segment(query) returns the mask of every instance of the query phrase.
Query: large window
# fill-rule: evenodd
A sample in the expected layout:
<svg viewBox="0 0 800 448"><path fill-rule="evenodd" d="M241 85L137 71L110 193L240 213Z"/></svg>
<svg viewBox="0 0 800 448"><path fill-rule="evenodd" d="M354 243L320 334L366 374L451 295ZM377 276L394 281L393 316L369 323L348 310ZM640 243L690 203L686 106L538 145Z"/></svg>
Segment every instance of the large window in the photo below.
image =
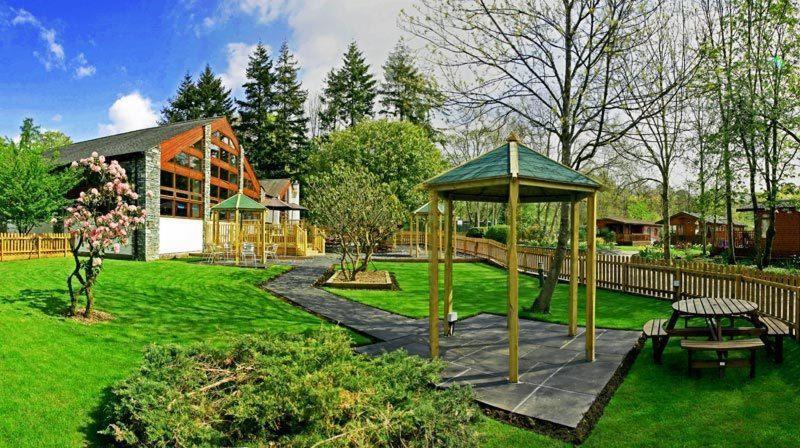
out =
<svg viewBox="0 0 800 448"><path fill-rule="evenodd" d="M203 184L202 180L196 179L162 170L161 175L161 215L191 218L203 218Z"/></svg>

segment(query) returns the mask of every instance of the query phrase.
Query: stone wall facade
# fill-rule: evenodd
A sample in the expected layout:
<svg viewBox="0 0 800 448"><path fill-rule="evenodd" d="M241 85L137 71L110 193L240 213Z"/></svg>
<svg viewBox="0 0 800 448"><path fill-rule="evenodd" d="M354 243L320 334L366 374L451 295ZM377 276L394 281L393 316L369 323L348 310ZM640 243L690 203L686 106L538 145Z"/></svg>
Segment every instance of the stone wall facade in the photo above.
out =
<svg viewBox="0 0 800 448"><path fill-rule="evenodd" d="M134 236L134 259L148 261L159 259L159 235L161 151L157 145L146 150L143 154L132 161L128 171L130 181L134 182L136 191L143 200L145 210L147 214L144 226L136 230Z"/></svg>

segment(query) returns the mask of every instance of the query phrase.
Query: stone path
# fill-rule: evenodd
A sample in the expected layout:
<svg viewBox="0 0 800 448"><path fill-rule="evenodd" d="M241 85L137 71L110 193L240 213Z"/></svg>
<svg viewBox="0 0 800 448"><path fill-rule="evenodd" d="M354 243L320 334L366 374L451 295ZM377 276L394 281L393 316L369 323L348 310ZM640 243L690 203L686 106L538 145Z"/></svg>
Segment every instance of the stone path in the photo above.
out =
<svg viewBox="0 0 800 448"><path fill-rule="evenodd" d="M440 338L440 355L447 365L440 386L447 387L456 384L471 384L477 400L486 405L519 415L545 421L571 429L577 428L641 336L641 332L597 329L596 362L584 362L583 328L574 338L567 337L567 326L524 319L520 319L520 382L513 384L507 381L508 357L508 341L505 316L481 314L460 321L456 324L454 337ZM412 354L429 357L427 319L411 319L342 298L313 286L334 260L326 257L290 263L296 268L267 284L268 290L318 315L382 341L358 348L359 352L372 355L401 348Z"/></svg>

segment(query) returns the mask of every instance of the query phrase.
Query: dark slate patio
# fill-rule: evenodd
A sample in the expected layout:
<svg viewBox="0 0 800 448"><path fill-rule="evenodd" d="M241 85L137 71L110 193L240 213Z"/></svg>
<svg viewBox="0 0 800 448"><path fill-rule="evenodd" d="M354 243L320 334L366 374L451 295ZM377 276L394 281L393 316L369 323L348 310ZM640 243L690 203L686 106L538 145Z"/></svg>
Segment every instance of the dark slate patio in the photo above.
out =
<svg viewBox="0 0 800 448"><path fill-rule="evenodd" d="M505 317L483 314L458 322L454 337L441 339L441 356L448 363L440 386L445 387L455 384L471 384L478 402L505 411L553 423L573 429L578 427L587 412L622 364L624 359L641 336L641 332L597 329L596 361L591 363L584 361L583 329L576 338L568 338L566 326L536 321L520 320L520 383L512 384L507 382L508 346ZM402 348L410 353L427 357L429 353L426 335L411 335L406 337L359 348L362 353L373 354Z"/></svg>

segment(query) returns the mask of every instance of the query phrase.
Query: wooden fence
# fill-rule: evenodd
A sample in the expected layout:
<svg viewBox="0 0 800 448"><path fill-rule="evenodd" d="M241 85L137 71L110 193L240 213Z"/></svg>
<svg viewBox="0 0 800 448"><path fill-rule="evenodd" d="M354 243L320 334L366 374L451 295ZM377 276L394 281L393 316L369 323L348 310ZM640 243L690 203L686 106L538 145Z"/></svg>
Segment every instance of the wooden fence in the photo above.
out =
<svg viewBox="0 0 800 448"><path fill-rule="evenodd" d="M209 221L205 223L206 241L218 246L238 247L245 242L254 244L254 249L257 254L263 254L266 246L273 244L277 246L277 254L287 256L303 256L325 252L325 234L318 228L299 222L276 224L267 223L262 227L262 223L257 220L243 220L239 229L234 222L222 221L216 223Z"/></svg>
<svg viewBox="0 0 800 448"><path fill-rule="evenodd" d="M662 260L654 261L645 260L635 255L630 256L607 253L597 253L597 286L601 288L669 300L697 297L719 297L743 299L757 303L761 312L784 321L791 327L795 336L800 340L800 276L764 272L753 268L676 260L668 263ZM470 238L458 235L454 239L455 250L462 254L480 257L502 266L506 266L506 245L484 238ZM556 250L549 248L518 247L518 266L523 272L536 273L540 269L548 273ZM569 281L570 254L568 250L562 264L559 280ZM585 283L586 262L584 251L581 251L579 281ZM402 232L397 239L399 244L410 241L410 232Z"/></svg>
<svg viewBox="0 0 800 448"><path fill-rule="evenodd" d="M57 233L49 233L24 235L15 233L0 233L0 261L27 259L62 257L66 257L70 254L69 234Z"/></svg>

